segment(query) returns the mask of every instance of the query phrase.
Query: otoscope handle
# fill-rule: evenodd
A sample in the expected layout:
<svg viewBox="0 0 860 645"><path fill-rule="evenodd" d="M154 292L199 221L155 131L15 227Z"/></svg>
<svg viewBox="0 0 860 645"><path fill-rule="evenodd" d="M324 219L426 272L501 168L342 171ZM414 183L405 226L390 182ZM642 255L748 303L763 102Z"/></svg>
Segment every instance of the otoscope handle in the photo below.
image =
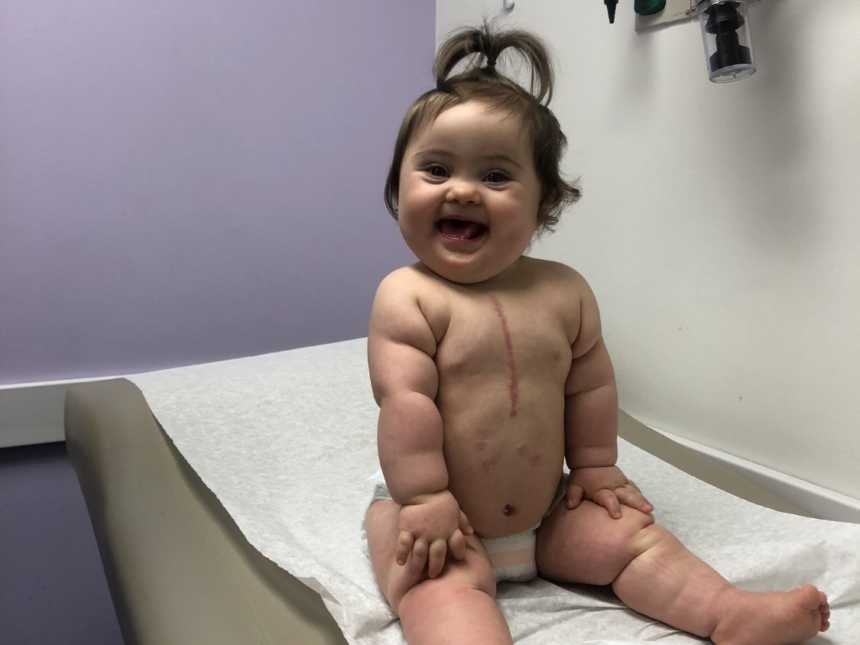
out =
<svg viewBox="0 0 860 645"><path fill-rule="evenodd" d="M604 4L606 5L607 9L608 16L610 24L613 24L615 20L616 8L618 0L604 0Z"/></svg>

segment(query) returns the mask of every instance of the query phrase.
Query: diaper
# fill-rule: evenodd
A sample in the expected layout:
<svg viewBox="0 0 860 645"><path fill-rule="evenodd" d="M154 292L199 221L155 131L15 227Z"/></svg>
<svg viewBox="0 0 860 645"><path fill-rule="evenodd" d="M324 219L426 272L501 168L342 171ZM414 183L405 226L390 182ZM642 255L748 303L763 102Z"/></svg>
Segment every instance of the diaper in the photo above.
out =
<svg viewBox="0 0 860 645"><path fill-rule="evenodd" d="M508 581L529 581L537 576L537 569L535 556L536 540L536 531L539 525L520 533L498 538L480 538L487 552L494 571L497 582Z"/></svg>
<svg viewBox="0 0 860 645"><path fill-rule="evenodd" d="M536 542L536 533L540 523L533 527L513 535L496 538L479 538L488 554L497 582L510 581L530 581L538 575L535 556ZM368 506L376 501L391 499L381 469L368 479L374 484L373 494ZM544 517L548 516L562 499L566 491L567 474L561 478L552 502ZM362 540L365 555L369 558L366 533L363 525Z"/></svg>

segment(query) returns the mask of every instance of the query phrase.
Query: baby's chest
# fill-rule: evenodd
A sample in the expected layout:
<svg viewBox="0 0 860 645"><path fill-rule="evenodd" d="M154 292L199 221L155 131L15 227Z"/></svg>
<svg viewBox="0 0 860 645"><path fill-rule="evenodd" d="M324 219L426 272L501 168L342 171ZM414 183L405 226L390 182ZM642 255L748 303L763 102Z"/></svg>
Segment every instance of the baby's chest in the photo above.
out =
<svg viewBox="0 0 860 645"><path fill-rule="evenodd" d="M571 358L570 342L564 322L556 312L527 303L512 302L491 296L452 309L451 318L445 335L437 349L436 361L440 374L449 377L489 376L494 373L507 374L515 372L520 378L565 379L569 370Z"/></svg>

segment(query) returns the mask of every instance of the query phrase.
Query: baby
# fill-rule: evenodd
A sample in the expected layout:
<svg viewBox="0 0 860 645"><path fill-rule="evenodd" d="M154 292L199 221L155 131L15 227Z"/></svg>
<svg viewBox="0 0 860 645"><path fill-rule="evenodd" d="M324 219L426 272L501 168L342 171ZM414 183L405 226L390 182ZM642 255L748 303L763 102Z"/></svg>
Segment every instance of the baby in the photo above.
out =
<svg viewBox="0 0 860 645"><path fill-rule="evenodd" d="M386 186L386 202L418 263L392 272L380 284L372 307L368 343L371 382L379 408L378 450L385 483L378 485L365 519L369 555L380 590L399 617L408 643L511 643L511 635L495 601L496 581L542 577L559 582L608 585L631 609L716 643L761 645L801 642L828 628L829 608L825 595L810 584L789 592L755 593L739 590L691 553L670 533L655 522L648 501L617 466L617 396L612 365L603 340L596 299L583 277L568 266L523 256L535 234L552 228L563 208L580 196L558 173L566 140L549 108L553 80L545 48L535 36L519 31L495 33L486 28L458 32L441 46L435 65L437 87L416 99L401 125ZM530 92L495 70L500 52L517 51L532 68ZM572 473L563 477L564 459ZM461 61L466 69L451 75Z"/></svg>

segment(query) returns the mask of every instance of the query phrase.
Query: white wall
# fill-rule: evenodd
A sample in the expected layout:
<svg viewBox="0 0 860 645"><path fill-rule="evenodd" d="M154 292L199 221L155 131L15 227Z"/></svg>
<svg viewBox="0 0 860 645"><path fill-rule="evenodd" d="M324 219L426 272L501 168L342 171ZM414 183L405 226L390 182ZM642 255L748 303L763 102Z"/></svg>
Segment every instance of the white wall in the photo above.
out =
<svg viewBox="0 0 860 645"><path fill-rule="evenodd" d="M860 208L856 204L860 174L860 2L837 0L763 0L750 9L758 73L748 80L720 87L707 82L698 23L689 22L645 34L634 33L633 0L621 0L616 24L610 27L601 1L519 0L513 13L500 23L534 30L548 42L556 59L558 89L552 105L571 142L564 166L569 176L580 176L585 195L556 233L535 245L534 255L559 259L577 267L589 279L601 302L605 332L617 369L622 407L647 424L860 499L860 239ZM437 42L451 29L497 14L502 2L471 0L437 1Z"/></svg>

